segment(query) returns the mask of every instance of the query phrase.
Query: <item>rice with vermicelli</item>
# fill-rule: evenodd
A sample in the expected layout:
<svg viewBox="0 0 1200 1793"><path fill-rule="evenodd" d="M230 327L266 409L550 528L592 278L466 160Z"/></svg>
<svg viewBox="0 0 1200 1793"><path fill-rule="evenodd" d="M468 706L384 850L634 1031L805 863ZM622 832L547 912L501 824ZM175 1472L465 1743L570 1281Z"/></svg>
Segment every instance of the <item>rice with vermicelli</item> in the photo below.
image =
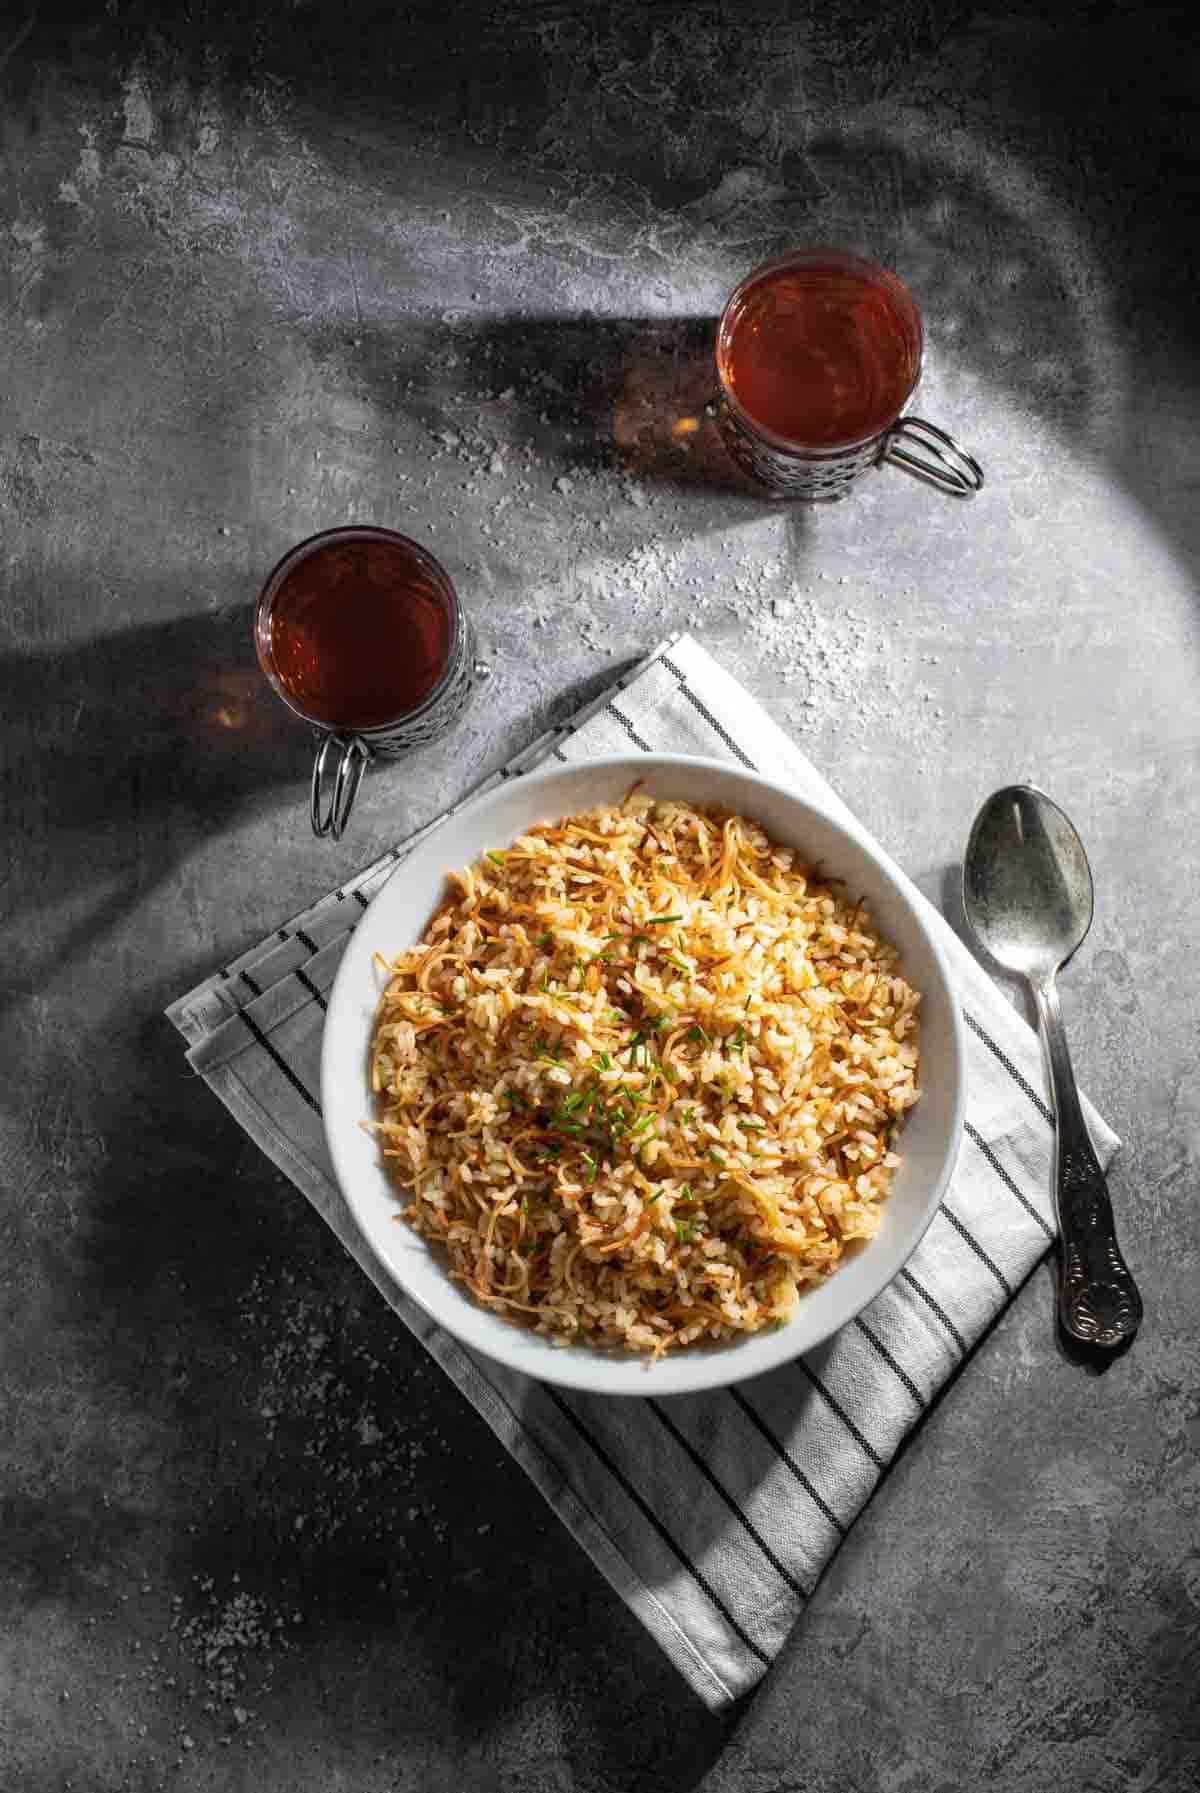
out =
<svg viewBox="0 0 1200 1793"><path fill-rule="evenodd" d="M892 1148L895 1126L917 1098L919 996L900 976L895 950L875 934L865 908L743 817L634 793L622 803L540 826L450 878L450 892L418 945L393 960L375 1028L371 1069L383 1153L404 1187L403 1218L446 1252L451 1273L489 1307L553 1337L651 1352L755 1331L788 1320L803 1289L828 1277L853 1242L873 1235L899 1158Z"/></svg>

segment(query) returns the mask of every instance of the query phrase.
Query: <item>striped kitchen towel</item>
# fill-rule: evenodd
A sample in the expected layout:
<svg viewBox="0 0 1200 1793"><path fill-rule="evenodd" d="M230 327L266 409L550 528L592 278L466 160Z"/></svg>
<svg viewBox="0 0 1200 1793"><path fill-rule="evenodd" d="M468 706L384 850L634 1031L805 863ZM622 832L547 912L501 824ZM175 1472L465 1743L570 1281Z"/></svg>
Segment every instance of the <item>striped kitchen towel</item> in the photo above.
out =
<svg viewBox="0 0 1200 1793"><path fill-rule="evenodd" d="M474 1356L430 1321L390 1280L358 1235L331 1173L319 1108L319 1060L325 1000L343 949L367 901L426 830L422 830L174 1004L168 1014L188 1042L188 1060L257 1142L317 1208L368 1276L517 1458L554 1508L704 1700L715 1709L743 1694L761 1677L907 1433L1046 1251L1054 1232L1051 1196L1053 1118L1044 1096L1038 1041L942 920L933 918L951 962L968 1027L968 1112L958 1164L946 1199L907 1268L859 1318L804 1360L734 1389L692 1397L613 1400L545 1387ZM525 772L549 755L571 761L636 749L730 758L846 815L845 809L800 751L699 645L685 636L656 651L571 722L543 737L485 785ZM1100 1118L1088 1111L1098 1151L1106 1163L1118 1142Z"/></svg>

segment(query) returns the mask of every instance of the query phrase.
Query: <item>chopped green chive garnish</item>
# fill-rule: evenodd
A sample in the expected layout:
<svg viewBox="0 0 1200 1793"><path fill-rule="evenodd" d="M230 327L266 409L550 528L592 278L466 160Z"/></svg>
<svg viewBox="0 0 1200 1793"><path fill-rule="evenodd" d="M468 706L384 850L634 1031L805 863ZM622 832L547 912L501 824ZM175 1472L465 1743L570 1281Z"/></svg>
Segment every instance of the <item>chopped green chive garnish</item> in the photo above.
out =
<svg viewBox="0 0 1200 1793"><path fill-rule="evenodd" d="M743 1127L747 1129L760 1130L765 1130L765 1123L757 1119L743 1118L742 1123Z"/></svg>
<svg viewBox="0 0 1200 1793"><path fill-rule="evenodd" d="M694 1106L688 1106L683 1109L681 1116L682 1125L688 1126L694 1121L696 1110Z"/></svg>
<svg viewBox="0 0 1200 1793"><path fill-rule="evenodd" d="M698 1024L693 1024L689 1031L688 1038L698 1040L707 1045L711 1045L710 1038L703 1028Z"/></svg>
<svg viewBox="0 0 1200 1793"><path fill-rule="evenodd" d="M608 1071L611 1067L611 1058L607 1052L602 1052L599 1056L598 1062L599 1066L602 1071Z"/></svg>
<svg viewBox="0 0 1200 1793"><path fill-rule="evenodd" d="M647 918L647 925L663 925L684 919L681 914L677 913Z"/></svg>
<svg viewBox="0 0 1200 1793"><path fill-rule="evenodd" d="M666 955L667 962L677 969L685 975L690 975L690 968L678 958L670 954Z"/></svg>
<svg viewBox="0 0 1200 1793"><path fill-rule="evenodd" d="M488 851L486 856L495 863L502 866L505 862L504 854L494 851Z"/></svg>
<svg viewBox="0 0 1200 1793"><path fill-rule="evenodd" d="M595 1181L598 1173L598 1166L595 1159L586 1152L582 1154L583 1161L588 1171L589 1180Z"/></svg>
<svg viewBox="0 0 1200 1793"><path fill-rule="evenodd" d="M536 944L540 946L547 946L553 944L553 935L549 932L544 932L536 938Z"/></svg>

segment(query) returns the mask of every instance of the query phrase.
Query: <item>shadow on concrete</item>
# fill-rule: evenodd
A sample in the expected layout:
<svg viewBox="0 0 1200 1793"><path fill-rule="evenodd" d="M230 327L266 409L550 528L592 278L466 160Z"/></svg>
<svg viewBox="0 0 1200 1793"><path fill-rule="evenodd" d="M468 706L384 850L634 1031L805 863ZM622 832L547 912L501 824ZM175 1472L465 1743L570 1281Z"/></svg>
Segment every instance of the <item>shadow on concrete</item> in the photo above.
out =
<svg viewBox="0 0 1200 1793"><path fill-rule="evenodd" d="M43 919L35 933L51 935L50 962L60 970L99 946L125 912L168 876L199 838L227 828L240 811L271 789L304 776L304 734L271 695L257 667L250 639L249 612L233 611L146 625L64 649L8 653L0 658L0 701L6 724L5 784L9 814L37 813L45 819L29 843L23 886L7 891L6 911L15 921L34 908ZM39 989L49 963L20 961L23 945L20 940L7 968L17 994ZM137 843L152 828L155 851L144 856ZM60 926L46 920L58 905L67 912Z"/></svg>
<svg viewBox="0 0 1200 1793"><path fill-rule="evenodd" d="M715 320L707 317L603 317L546 314L492 318L365 324L358 333L365 378L380 414L399 411L421 422L432 436L459 431L445 407L448 370L455 369L455 382L483 394L504 426L506 457L528 449L552 467L615 471L705 498L704 528L760 509L770 496L746 477L728 457L704 410L716 390L712 354ZM712 507L713 498L736 498L741 504Z"/></svg>

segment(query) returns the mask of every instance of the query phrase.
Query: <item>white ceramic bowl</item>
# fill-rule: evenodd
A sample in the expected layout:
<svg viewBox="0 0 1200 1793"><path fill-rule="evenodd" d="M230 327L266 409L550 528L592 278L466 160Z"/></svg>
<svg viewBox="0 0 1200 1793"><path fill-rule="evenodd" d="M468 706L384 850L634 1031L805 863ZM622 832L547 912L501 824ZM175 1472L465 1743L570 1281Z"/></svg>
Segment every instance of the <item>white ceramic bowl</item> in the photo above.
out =
<svg viewBox="0 0 1200 1793"><path fill-rule="evenodd" d="M760 1375L811 1349L842 1327L883 1290L913 1252L936 1210L956 1158L964 1113L965 1061L962 1026L943 954L919 909L915 894L857 830L773 783L724 763L666 756L636 756L554 768L505 783L451 817L401 864L364 913L347 948L331 993L324 1035L321 1084L326 1131L336 1173L355 1220L379 1261L407 1294L464 1344L513 1369L548 1382L609 1394L660 1395L699 1391ZM899 949L905 976L922 992L921 1097L902 1134L902 1157L877 1235L846 1260L826 1282L804 1294L789 1324L733 1344L690 1348L650 1366L641 1358L555 1345L486 1311L452 1281L440 1258L398 1215L398 1199L381 1163L377 1142L361 1125L372 1115L368 1083L369 1045L384 977L374 955L388 959L418 940L443 893L445 871L467 865L488 849L502 849L532 824L619 799L639 777L652 795L722 805L760 822L777 841L790 845L866 899L877 927Z"/></svg>

